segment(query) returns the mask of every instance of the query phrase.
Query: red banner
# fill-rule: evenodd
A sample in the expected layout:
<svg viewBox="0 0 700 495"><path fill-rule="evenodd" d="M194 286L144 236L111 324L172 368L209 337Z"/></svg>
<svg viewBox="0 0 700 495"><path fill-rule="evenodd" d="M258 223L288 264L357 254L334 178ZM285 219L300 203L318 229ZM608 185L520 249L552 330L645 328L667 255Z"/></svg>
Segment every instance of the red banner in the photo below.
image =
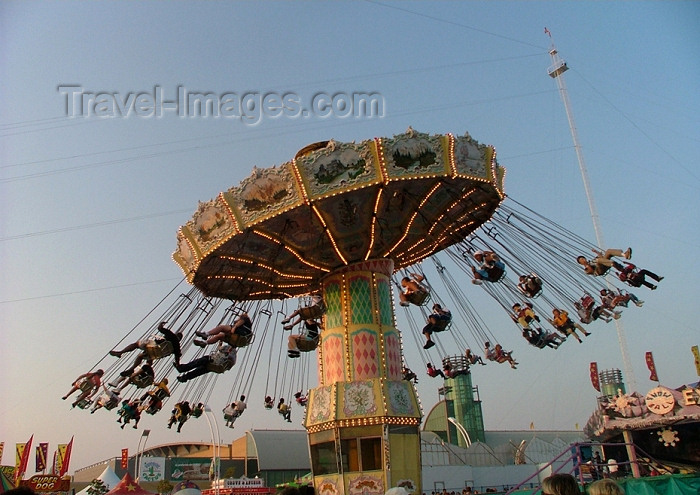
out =
<svg viewBox="0 0 700 495"><path fill-rule="evenodd" d="M60 466L59 470L57 474L60 477L64 476L67 473L69 466L71 454L73 442L73 436L69 443L65 447L62 452L59 444L59 457L61 457Z"/></svg>
<svg viewBox="0 0 700 495"><path fill-rule="evenodd" d="M17 486L17 482L22 479L24 474L26 471L28 463L29 455L31 451L31 446L33 439L33 434L29 440L26 444L17 444L17 461L18 459L15 483Z"/></svg>
<svg viewBox="0 0 700 495"><path fill-rule="evenodd" d="M124 469L128 469L128 448L123 448L121 452L121 468Z"/></svg>
<svg viewBox="0 0 700 495"><path fill-rule="evenodd" d="M593 388L600 392L599 374L598 373L597 362L591 362L590 365L590 377Z"/></svg>
<svg viewBox="0 0 700 495"><path fill-rule="evenodd" d="M646 351L646 363L648 368L650 372L650 376L649 379L653 381L659 381L657 374L653 357L652 352L648 351L647 353Z"/></svg>

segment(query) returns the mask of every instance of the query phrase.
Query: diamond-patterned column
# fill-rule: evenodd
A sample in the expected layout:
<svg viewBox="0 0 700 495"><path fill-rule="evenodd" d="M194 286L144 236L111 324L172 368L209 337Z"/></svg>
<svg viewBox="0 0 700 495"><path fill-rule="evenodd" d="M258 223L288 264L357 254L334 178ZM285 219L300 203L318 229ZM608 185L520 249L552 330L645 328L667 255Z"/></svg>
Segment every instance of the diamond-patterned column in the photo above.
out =
<svg viewBox="0 0 700 495"><path fill-rule="evenodd" d="M396 328L391 281L393 262L387 259L362 262L347 266L328 275L322 282L327 310L318 350L319 386L310 392L305 426L309 432L315 487L323 487L324 495L339 495L382 494L390 487L403 486L413 493L420 492L420 406L412 383L402 379L402 353L400 331ZM334 452L335 460L329 461L329 452Z"/></svg>

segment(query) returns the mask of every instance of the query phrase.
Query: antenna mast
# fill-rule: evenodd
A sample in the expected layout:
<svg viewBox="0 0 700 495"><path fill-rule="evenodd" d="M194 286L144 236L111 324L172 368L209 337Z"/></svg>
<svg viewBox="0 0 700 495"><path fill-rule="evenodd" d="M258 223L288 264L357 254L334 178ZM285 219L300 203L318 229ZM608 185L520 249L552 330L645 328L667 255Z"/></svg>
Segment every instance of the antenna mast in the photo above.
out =
<svg viewBox="0 0 700 495"><path fill-rule="evenodd" d="M599 247L604 248L605 244L603 238L601 226L590 183L572 112L564 79L563 74L568 68L566 63L559 55L553 41L549 53L552 59L552 64L548 69L548 74L556 81L564 106L577 157L593 225L596 241ZM620 320L615 320L617 335L626 375L630 390L636 390L636 382L627 350L626 339L623 326ZM545 27L545 34L552 38L550 31Z"/></svg>

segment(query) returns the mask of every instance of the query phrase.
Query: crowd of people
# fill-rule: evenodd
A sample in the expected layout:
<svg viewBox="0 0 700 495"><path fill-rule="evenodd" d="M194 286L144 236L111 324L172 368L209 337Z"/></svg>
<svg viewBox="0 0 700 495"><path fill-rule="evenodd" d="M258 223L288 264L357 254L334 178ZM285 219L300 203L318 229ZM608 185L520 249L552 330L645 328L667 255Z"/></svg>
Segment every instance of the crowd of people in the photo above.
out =
<svg viewBox="0 0 700 495"><path fill-rule="evenodd" d="M544 478L538 491L543 495L583 495L587 493L589 495L624 495L625 492L615 480L608 478L596 480L589 484L584 488L572 474L564 473L557 473ZM444 489L440 491L432 491L429 495L478 495L484 493L503 493L509 491L509 487L505 486L493 487L488 487L482 490L469 486L467 486L459 491ZM424 491L422 495L428 495Z"/></svg>

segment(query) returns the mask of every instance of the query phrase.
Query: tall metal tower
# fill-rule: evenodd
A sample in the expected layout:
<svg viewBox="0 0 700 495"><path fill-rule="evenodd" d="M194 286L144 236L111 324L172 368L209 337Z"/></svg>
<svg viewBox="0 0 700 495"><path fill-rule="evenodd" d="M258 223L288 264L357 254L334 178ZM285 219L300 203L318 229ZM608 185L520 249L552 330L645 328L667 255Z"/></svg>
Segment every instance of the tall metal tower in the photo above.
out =
<svg viewBox="0 0 700 495"><path fill-rule="evenodd" d="M556 82L565 108L566 114L576 153L595 233L597 243L600 248L605 248L600 221L589 180L587 170L579 140L563 75L568 69L566 62L560 57L553 41L549 53L552 59L552 64L548 69L548 73ZM615 320L615 324L626 377L632 391L636 390L636 382L628 353L624 328L620 320ZM544 32L551 38L551 34L546 27Z"/></svg>

